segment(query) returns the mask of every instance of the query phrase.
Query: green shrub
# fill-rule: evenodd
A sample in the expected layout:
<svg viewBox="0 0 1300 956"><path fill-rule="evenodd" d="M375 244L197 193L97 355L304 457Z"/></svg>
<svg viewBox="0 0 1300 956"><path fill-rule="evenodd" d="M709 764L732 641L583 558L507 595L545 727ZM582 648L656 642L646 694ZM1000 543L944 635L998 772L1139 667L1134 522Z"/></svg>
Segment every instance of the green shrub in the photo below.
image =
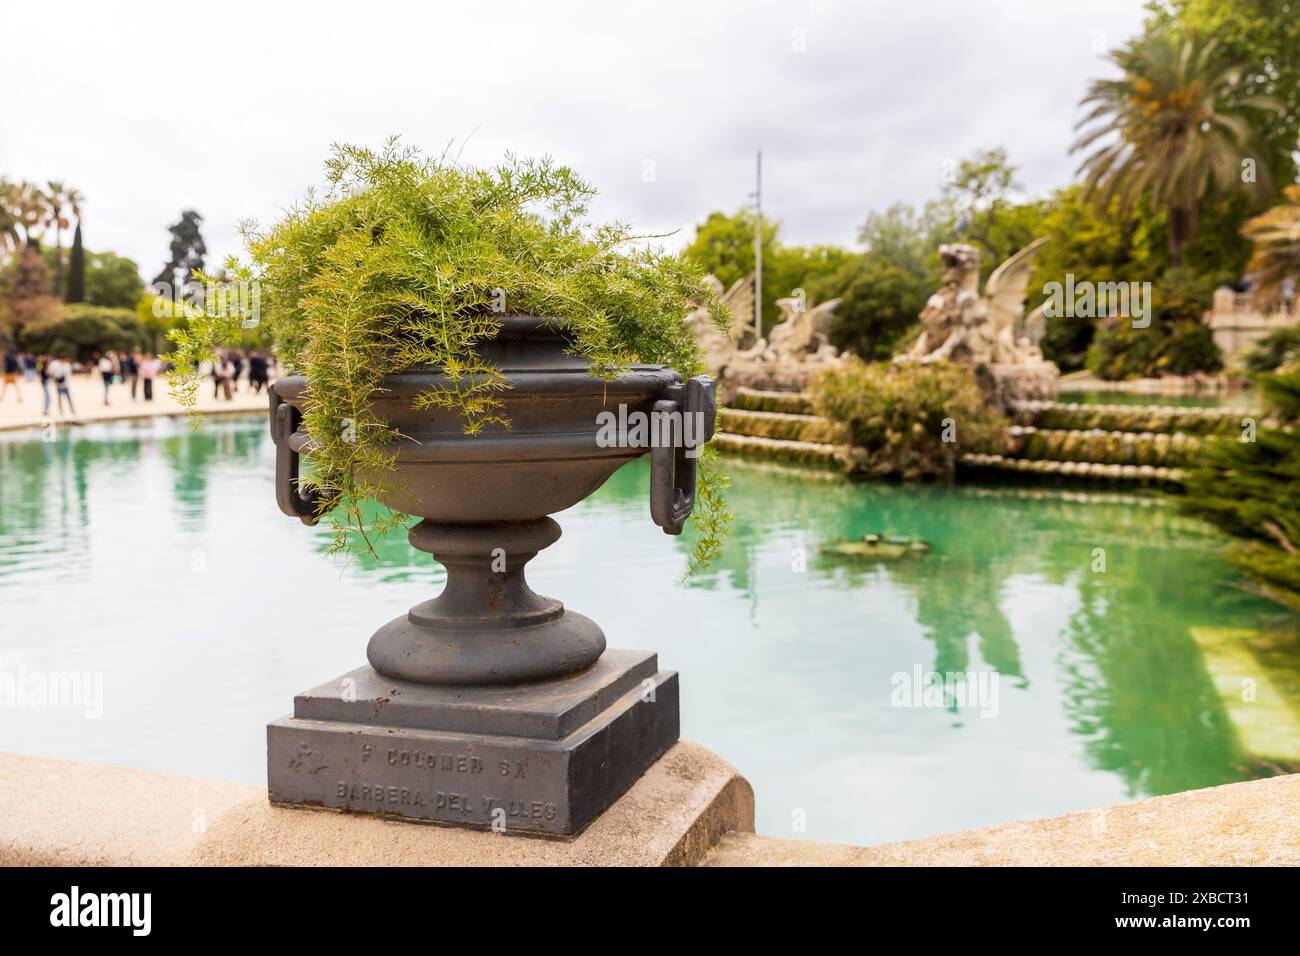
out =
<svg viewBox="0 0 1300 956"><path fill-rule="evenodd" d="M1000 452L1004 450L1007 420L989 407L968 369L947 363L894 365L866 363L853 359L827 372L811 383L810 396L817 414L847 425L855 451L854 470L870 475L906 478L951 477L962 452Z"/></svg>
<svg viewBox="0 0 1300 956"><path fill-rule="evenodd" d="M84 360L97 351L104 352L109 350L126 351L147 347L147 337L134 311L130 309L100 307L86 304L63 305L59 313L48 320L26 326L23 335L24 348L38 354L65 355Z"/></svg>
<svg viewBox="0 0 1300 956"><path fill-rule="evenodd" d="M1248 434L1218 440L1211 445L1203 465L1188 477L1184 509L1214 523L1237 540L1228 550L1228 557L1252 579L1257 592L1300 614L1300 497L1295 490L1300 487L1300 364L1293 364L1273 373L1262 374L1256 378L1269 411L1277 416L1280 428L1260 427L1251 442Z"/></svg>
<svg viewBox="0 0 1300 956"><path fill-rule="evenodd" d="M1300 360L1300 324L1272 331L1243 354L1241 361L1244 368L1251 373L1272 372L1288 361Z"/></svg>
<svg viewBox="0 0 1300 956"><path fill-rule="evenodd" d="M1184 270L1172 270L1152 288L1150 324L1142 328L1134 328L1132 317L1111 317L1100 320L1093 341L1088 350L1086 364L1090 371L1106 381L1218 371L1222 366L1222 355L1202 317L1210 302L1211 286L1203 280L1192 277Z"/></svg>

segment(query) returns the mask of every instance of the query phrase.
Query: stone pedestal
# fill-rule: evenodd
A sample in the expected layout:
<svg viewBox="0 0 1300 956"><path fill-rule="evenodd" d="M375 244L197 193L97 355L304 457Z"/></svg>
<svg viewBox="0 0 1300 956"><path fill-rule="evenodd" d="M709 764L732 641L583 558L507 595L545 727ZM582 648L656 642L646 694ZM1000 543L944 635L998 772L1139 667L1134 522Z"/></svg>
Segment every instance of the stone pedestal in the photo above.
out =
<svg viewBox="0 0 1300 956"><path fill-rule="evenodd" d="M268 777L271 802L284 805L324 807L499 830L557 834L575 834L626 791L680 736L677 673L659 670L655 653L610 649L587 670L561 678L512 686L453 686L397 681L365 666L296 696L292 715L268 724Z"/></svg>
<svg viewBox="0 0 1300 956"><path fill-rule="evenodd" d="M975 367L976 382L988 396L990 403L1006 412L1012 411L1017 403L1028 401L1054 401L1058 396L1060 372L1054 363L1045 361L1030 364L988 363Z"/></svg>

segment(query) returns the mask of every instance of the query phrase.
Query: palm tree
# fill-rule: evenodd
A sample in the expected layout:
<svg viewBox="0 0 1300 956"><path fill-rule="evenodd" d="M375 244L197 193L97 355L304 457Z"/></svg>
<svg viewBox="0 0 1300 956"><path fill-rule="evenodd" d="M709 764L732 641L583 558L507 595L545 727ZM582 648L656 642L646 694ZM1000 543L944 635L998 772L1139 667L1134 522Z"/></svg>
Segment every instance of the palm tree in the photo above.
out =
<svg viewBox="0 0 1300 956"><path fill-rule="evenodd" d="M18 223L23 232L24 243L28 245L33 245L33 231L48 219L48 200L40 188L29 182L24 181L16 187L14 208L17 214Z"/></svg>
<svg viewBox="0 0 1300 956"><path fill-rule="evenodd" d="M1170 30L1147 35L1110 56L1124 72L1120 79L1094 81L1079 106L1093 105L1076 129L1096 124L1071 147L1071 152L1087 149L1114 133L1115 137L1086 157L1077 171L1085 174L1084 193L1103 211L1117 195L1126 214L1142 196L1149 196L1155 206L1166 209L1170 253L1173 265L1181 265L1184 251L1197 234L1199 202L1209 193L1256 190L1258 196L1272 196L1268 169L1256 141L1249 110L1284 113L1282 105L1270 97L1246 93L1243 67L1216 62L1217 41L1203 43L1191 37L1181 39ZM1244 174L1251 166L1253 160L1254 176Z"/></svg>
<svg viewBox="0 0 1300 956"><path fill-rule="evenodd" d="M81 213L80 204L83 196L74 188L70 188L60 181L48 181L47 186L46 199L47 203L45 223L54 228L56 235L56 247L54 293L56 297L61 297L63 282L63 265L61 243L61 232L70 226L70 220L63 214L69 210L79 221Z"/></svg>
<svg viewBox="0 0 1300 956"><path fill-rule="evenodd" d="M1282 304L1288 283L1300 284L1300 184L1286 187L1285 194L1288 201L1247 222L1242 229L1242 234L1254 242L1254 250L1246 271L1253 280L1251 295L1258 307L1265 311L1271 311Z"/></svg>
<svg viewBox="0 0 1300 956"><path fill-rule="evenodd" d="M18 209L18 187L4 177L0 177L0 257L17 248L20 242L19 230L20 220Z"/></svg>

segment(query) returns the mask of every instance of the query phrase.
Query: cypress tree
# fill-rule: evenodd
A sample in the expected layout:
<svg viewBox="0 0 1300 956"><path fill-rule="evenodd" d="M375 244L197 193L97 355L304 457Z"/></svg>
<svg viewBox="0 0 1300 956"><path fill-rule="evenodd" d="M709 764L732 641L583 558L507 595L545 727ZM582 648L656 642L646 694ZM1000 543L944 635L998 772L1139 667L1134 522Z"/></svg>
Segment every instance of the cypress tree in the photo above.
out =
<svg viewBox="0 0 1300 956"><path fill-rule="evenodd" d="M85 302L85 257L80 223L78 221L75 230L69 258L69 274L65 297L65 302L70 304Z"/></svg>

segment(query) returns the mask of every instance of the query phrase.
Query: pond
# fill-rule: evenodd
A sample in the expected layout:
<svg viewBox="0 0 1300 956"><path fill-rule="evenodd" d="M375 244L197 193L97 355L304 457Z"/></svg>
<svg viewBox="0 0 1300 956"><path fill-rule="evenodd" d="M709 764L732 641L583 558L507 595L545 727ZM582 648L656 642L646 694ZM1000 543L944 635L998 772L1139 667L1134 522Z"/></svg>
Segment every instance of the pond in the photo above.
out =
<svg viewBox="0 0 1300 956"><path fill-rule="evenodd" d="M559 517L565 536L530 565L531 584L602 623L611 645L656 649L663 665L681 671L683 733L732 761L755 784L761 833L866 844L1053 814L1274 773L1300 760L1300 682L1295 634L1271 605L1250 596L1220 553L1219 536L1156 499L1066 492L1035 486L914 487L849 482L731 462L736 530L719 568L680 587L690 539L667 537L649 521L645 461L627 467L590 499ZM272 448L263 417L211 419L200 434L166 419L62 429L50 444L29 433L0 435L0 671L102 673L102 715L32 706L0 710L0 749L262 784L265 780L264 723L289 711L293 694L363 663L366 640L377 626L440 588L441 570L396 537L378 559L342 564L323 555L328 534L279 515L272 491ZM842 558L819 547L870 532L919 536L933 549L895 560Z"/></svg>

